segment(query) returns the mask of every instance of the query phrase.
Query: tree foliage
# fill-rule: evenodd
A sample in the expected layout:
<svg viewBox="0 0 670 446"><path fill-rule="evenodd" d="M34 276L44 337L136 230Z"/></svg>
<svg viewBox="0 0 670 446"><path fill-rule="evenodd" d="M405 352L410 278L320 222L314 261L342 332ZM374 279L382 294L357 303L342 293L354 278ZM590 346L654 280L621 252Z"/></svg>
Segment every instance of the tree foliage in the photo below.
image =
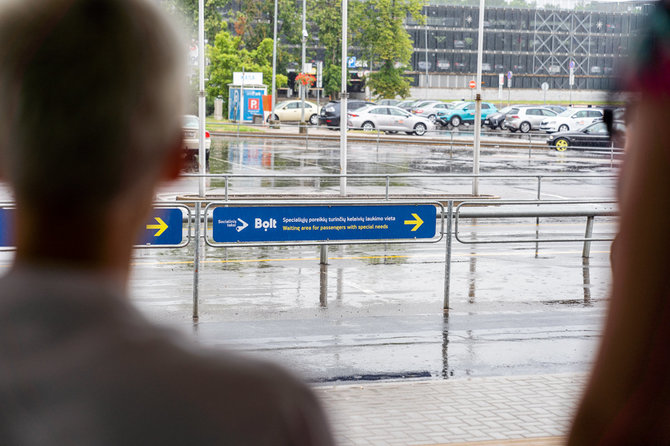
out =
<svg viewBox="0 0 670 446"><path fill-rule="evenodd" d="M161 0L163 7L171 13L179 15L184 22L188 33L190 33L191 37L196 38L198 29L198 0ZM229 3L230 0L204 0L204 6L205 28L205 38L211 42L216 34L224 27L224 22L222 12Z"/></svg>
<svg viewBox="0 0 670 446"><path fill-rule="evenodd" d="M208 55L210 62L208 73L209 79L207 86L207 95L211 98L222 97L226 103L228 99L228 84L233 83L233 72L263 72L264 82L268 83L272 75L272 52L273 43L272 39L267 38L261 41L257 48L250 51L242 47L241 37L237 36L233 37L226 31L221 31L215 37L214 44L208 46ZM286 86L288 78L284 75L278 74L276 78L277 87Z"/></svg>
<svg viewBox="0 0 670 446"><path fill-rule="evenodd" d="M361 45L365 57L373 67L379 66L379 70L373 73L369 78L369 85L375 94L385 97L392 98L398 95L405 98L409 93L409 79L402 75L411 58L413 51L413 43L404 26L405 19L410 16L419 23L424 23L424 17L421 12L424 5L424 0L367 0L364 12Z"/></svg>

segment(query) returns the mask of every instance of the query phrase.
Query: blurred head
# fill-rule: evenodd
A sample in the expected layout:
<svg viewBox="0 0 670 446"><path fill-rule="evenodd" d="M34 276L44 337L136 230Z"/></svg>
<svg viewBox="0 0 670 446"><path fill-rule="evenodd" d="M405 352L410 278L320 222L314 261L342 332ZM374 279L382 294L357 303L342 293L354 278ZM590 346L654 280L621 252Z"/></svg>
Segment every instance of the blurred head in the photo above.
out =
<svg viewBox="0 0 670 446"><path fill-rule="evenodd" d="M102 208L120 195L132 193L135 188L155 184L167 155L180 141L184 77L181 44L169 22L149 0L10 0L0 6L0 155L0 174L12 184L18 202L38 210L57 208L64 203L90 212L96 208Z"/></svg>

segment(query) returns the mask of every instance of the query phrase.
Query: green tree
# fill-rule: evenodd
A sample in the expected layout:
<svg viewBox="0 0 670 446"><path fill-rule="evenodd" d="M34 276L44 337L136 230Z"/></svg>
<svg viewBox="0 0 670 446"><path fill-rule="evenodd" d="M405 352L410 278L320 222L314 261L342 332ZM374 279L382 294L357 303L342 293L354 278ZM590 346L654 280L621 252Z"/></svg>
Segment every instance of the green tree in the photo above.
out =
<svg viewBox="0 0 670 446"><path fill-rule="evenodd" d="M410 16L418 23L424 23L422 9L425 4L424 0L368 0L366 4L364 21L362 25L362 37L360 43L365 56L372 66L380 66L379 70L370 75L369 84L374 94L387 98L392 98L398 95L405 98L409 93L409 79L403 75L407 65L410 61L413 50L413 43L404 26L405 19Z"/></svg>
<svg viewBox="0 0 670 446"><path fill-rule="evenodd" d="M161 0L162 6L171 13L177 14L183 19L188 31L193 38L196 38L198 29L198 0ZM223 12L230 0L204 0L204 6L205 28L205 38L211 42L216 34L224 27Z"/></svg>
<svg viewBox="0 0 670 446"><path fill-rule="evenodd" d="M318 35L320 45L324 47L326 56L324 61L323 82L324 91L326 95L334 95L341 91L341 47L342 37L341 5L341 1L323 0L310 0L308 4L309 16L311 20L310 35ZM349 1L348 6L348 47L356 46L361 36L360 32L364 19L365 3L360 1Z"/></svg>
<svg viewBox="0 0 670 446"><path fill-rule="evenodd" d="M233 37L226 31L220 31L215 37L213 45L207 47L210 63L208 70L209 81L207 85L207 94L209 98L222 97L227 104L228 98L228 86L233 80L233 71L262 72L265 83L270 83L272 74L272 53L273 41L269 38L261 41L257 48L250 51L243 47L241 37L237 36ZM285 86L288 80L285 75L278 74L276 78L277 87Z"/></svg>

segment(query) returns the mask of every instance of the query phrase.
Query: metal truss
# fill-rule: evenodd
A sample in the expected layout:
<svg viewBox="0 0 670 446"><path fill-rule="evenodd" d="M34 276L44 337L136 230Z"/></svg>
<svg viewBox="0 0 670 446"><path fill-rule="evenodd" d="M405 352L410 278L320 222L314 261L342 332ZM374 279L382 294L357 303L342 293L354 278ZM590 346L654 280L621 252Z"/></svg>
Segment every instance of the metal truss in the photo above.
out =
<svg viewBox="0 0 670 446"><path fill-rule="evenodd" d="M569 75L569 61L574 61L575 65L574 74L589 74L589 55L592 14L582 12L541 10L537 9L535 13L535 27L533 37L534 41L533 74ZM563 81L556 77L556 84L568 84L567 78ZM555 86L559 88L564 88L560 85Z"/></svg>

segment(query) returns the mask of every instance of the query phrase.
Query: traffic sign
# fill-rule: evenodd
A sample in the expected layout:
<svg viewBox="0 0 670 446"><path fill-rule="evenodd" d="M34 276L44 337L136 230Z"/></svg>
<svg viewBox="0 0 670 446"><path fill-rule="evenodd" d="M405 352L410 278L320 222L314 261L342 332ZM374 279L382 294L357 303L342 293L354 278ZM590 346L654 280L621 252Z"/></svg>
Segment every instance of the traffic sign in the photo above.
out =
<svg viewBox="0 0 670 446"><path fill-rule="evenodd" d="M569 72L569 85L572 86L573 86L575 82L574 71L574 67L570 67Z"/></svg>
<svg viewBox="0 0 670 446"><path fill-rule="evenodd" d="M145 224L142 231L138 245L146 246L179 245L183 243L183 212L181 208L154 208L151 217ZM15 245L13 237L12 220L13 209L0 208L0 247L14 247Z"/></svg>
<svg viewBox="0 0 670 446"><path fill-rule="evenodd" d="M476 82L475 80L471 80L469 83L469 87L472 89L476 88Z"/></svg>
<svg viewBox="0 0 670 446"><path fill-rule="evenodd" d="M549 84L547 82L543 82L541 85L541 89L544 91L547 91L549 88Z"/></svg>
<svg viewBox="0 0 670 446"><path fill-rule="evenodd" d="M433 238L436 232L436 207L432 205L423 205L413 204L407 205L278 206L264 207L215 207L213 211L212 239L218 243L259 242L315 241L422 239Z"/></svg>
<svg viewBox="0 0 670 446"><path fill-rule="evenodd" d="M13 246L12 233L12 218L13 210L12 209L0 209L0 247L9 247Z"/></svg>
<svg viewBox="0 0 670 446"><path fill-rule="evenodd" d="M513 72L512 71L508 71L507 74L507 79L510 80L511 80L513 76Z"/></svg>
<svg viewBox="0 0 670 446"><path fill-rule="evenodd" d="M183 212L181 208L154 208L150 218L144 225L138 245L152 245L178 245L182 243L183 237Z"/></svg>
<svg viewBox="0 0 670 446"><path fill-rule="evenodd" d="M575 67L575 63L572 59L569 63L569 67L570 69L574 69Z"/></svg>

